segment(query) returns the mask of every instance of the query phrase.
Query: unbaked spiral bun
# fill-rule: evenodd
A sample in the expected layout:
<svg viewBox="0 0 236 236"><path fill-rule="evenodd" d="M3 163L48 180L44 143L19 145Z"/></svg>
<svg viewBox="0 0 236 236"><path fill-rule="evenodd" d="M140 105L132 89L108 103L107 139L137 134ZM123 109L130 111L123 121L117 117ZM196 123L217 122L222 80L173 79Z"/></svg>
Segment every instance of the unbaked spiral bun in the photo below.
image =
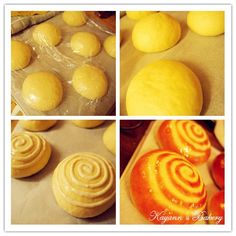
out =
<svg viewBox="0 0 236 236"><path fill-rule="evenodd" d="M185 156L188 160L194 164L198 165L203 163L207 161L210 155L211 151L211 145L208 137L204 129L194 121L186 120L167 120L162 123L157 133L157 141L161 147L161 148L176 152L181 154Z"/></svg>
<svg viewBox="0 0 236 236"><path fill-rule="evenodd" d="M96 216L102 213L112 206L115 201L115 171L112 165L109 161L98 155L93 153L76 153L64 159L57 167L54 172L52 185L53 191L56 201L61 208L73 216L80 218L87 218Z"/></svg>
<svg viewBox="0 0 236 236"><path fill-rule="evenodd" d="M206 201L207 195L205 186L195 166L194 166L181 155L173 152L162 150L154 150L147 153L138 160L132 170L130 178L130 188L131 198L134 204L143 216L149 221L156 224L191 224L197 222L197 217L206 209Z"/></svg>
<svg viewBox="0 0 236 236"><path fill-rule="evenodd" d="M27 132L23 132L12 136L11 143L11 157L12 155L11 164L11 173L12 177L17 178L21 178L33 175L45 167L46 163L47 164L51 154L51 147L45 139L39 135L33 133Z"/></svg>

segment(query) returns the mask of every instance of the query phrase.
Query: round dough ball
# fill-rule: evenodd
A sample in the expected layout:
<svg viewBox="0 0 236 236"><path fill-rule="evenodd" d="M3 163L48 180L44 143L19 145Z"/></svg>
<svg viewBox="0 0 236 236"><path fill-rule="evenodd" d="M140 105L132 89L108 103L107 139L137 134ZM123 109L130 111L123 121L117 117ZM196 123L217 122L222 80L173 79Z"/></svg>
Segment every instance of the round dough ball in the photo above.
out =
<svg viewBox="0 0 236 236"><path fill-rule="evenodd" d="M73 76L72 80L72 84L75 90L82 96L88 99L93 100L101 98L105 95L106 95L108 88L108 83L107 78L104 72L99 68L91 65L86 64L82 66L77 68L74 73Z"/></svg>
<svg viewBox="0 0 236 236"><path fill-rule="evenodd" d="M95 56L100 52L101 48L101 44L99 39L95 34L88 32L78 32L73 35L71 39L71 47L73 51L81 56L86 57L91 57Z"/></svg>
<svg viewBox="0 0 236 236"><path fill-rule="evenodd" d="M98 126L104 123L106 121L102 120L72 120L73 124L74 124L79 127L84 128L93 128Z"/></svg>
<svg viewBox="0 0 236 236"><path fill-rule="evenodd" d="M67 24L71 26L79 26L84 25L87 21L87 17L85 13L86 12L80 11L64 11L64 13L62 15L63 19L65 22Z"/></svg>
<svg viewBox="0 0 236 236"><path fill-rule="evenodd" d="M156 13L155 11L126 11L126 13L128 17L129 18L134 20L138 20L142 18L151 14Z"/></svg>
<svg viewBox="0 0 236 236"><path fill-rule="evenodd" d="M62 38L60 29L55 25L51 23L49 23L45 22L47 23L42 23L36 26L34 30L33 31L33 38L36 43L42 46L55 46L60 43L61 39Z"/></svg>
<svg viewBox="0 0 236 236"><path fill-rule="evenodd" d="M172 47L178 42L181 36L181 27L179 22L170 16L164 13L155 13L141 19L141 20L136 23L132 32L132 39L134 47L140 51L147 53L151 53L163 51Z"/></svg>
<svg viewBox="0 0 236 236"><path fill-rule="evenodd" d="M199 115L202 109L203 97L200 83L196 75L186 66L182 62L167 60L159 60L146 66L137 73L131 81L128 88L126 98L126 107L128 115L161 115L165 116L170 115L176 116L181 115L189 116L194 115Z"/></svg>
<svg viewBox="0 0 236 236"><path fill-rule="evenodd" d="M103 140L104 144L110 152L111 151L115 156L116 152L116 124L114 121L105 131L103 135Z"/></svg>
<svg viewBox="0 0 236 236"><path fill-rule="evenodd" d="M114 58L116 58L116 37L114 34L113 36L109 36L105 39L104 44L104 46L103 44L104 48L108 55L109 55Z"/></svg>
<svg viewBox="0 0 236 236"><path fill-rule="evenodd" d="M32 108L39 111L49 111L57 107L60 103L62 99L63 94L63 90L62 85L60 80L55 74L48 72L38 72L30 74L26 77L26 78L23 83L22 90L22 95L25 102L27 104Z"/></svg>
<svg viewBox="0 0 236 236"><path fill-rule="evenodd" d="M216 36L224 33L224 12L222 11L192 11L188 13L187 18L187 23L189 28L194 32L200 35L205 36Z"/></svg>
<svg viewBox="0 0 236 236"><path fill-rule="evenodd" d="M20 120L19 123L21 127L27 130L32 131L38 132L39 131L44 131L50 128L56 124L57 122L57 120Z"/></svg>
<svg viewBox="0 0 236 236"><path fill-rule="evenodd" d="M28 66L30 62L31 58L31 47L23 42L22 42L15 40L11 40L11 70L17 70L22 69Z"/></svg>
<svg viewBox="0 0 236 236"><path fill-rule="evenodd" d="M224 120L217 120L216 123L214 130L214 133L216 137L222 146L224 147L225 144L224 143Z"/></svg>

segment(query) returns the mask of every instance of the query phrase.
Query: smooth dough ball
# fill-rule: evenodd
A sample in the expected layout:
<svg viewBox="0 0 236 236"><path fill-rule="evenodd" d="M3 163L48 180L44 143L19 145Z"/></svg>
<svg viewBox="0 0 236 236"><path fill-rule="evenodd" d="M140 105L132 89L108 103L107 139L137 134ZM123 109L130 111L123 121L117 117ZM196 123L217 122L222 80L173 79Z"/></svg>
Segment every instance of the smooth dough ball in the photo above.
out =
<svg viewBox="0 0 236 236"><path fill-rule="evenodd" d="M102 120L72 120L73 124L74 124L79 127L84 128L93 128L98 126L104 123L106 121Z"/></svg>
<svg viewBox="0 0 236 236"><path fill-rule="evenodd" d="M42 46L55 46L60 43L60 42L62 38L60 29L55 25L51 23L46 23L48 22L37 25L33 31L33 38L36 43Z"/></svg>
<svg viewBox="0 0 236 236"><path fill-rule="evenodd" d="M15 40L11 40L11 70L17 70L22 69L28 66L30 62L31 58L31 47L23 42L22 42Z"/></svg>
<svg viewBox="0 0 236 236"><path fill-rule="evenodd" d="M63 94L63 90L62 85L60 80L55 74L48 72L37 72L31 74L27 76L23 83L22 91L22 95L25 102L27 104L32 108L39 111L49 111L57 107L60 103L62 99Z"/></svg>
<svg viewBox="0 0 236 236"><path fill-rule="evenodd" d="M72 80L72 84L75 90L82 96L88 99L93 100L101 98L105 95L106 95L108 88L108 83L107 78L104 72L100 68L90 65L86 64L82 66L77 68L74 73L73 76Z"/></svg>
<svg viewBox="0 0 236 236"><path fill-rule="evenodd" d="M63 19L66 23L67 24L71 26L79 26L84 25L87 21L87 17L85 13L86 12L80 11L64 11L63 16L62 14Z"/></svg>
<svg viewBox="0 0 236 236"><path fill-rule="evenodd" d="M104 144L110 152L111 151L115 156L116 152L116 124L114 121L105 131L103 135L103 140Z"/></svg>
<svg viewBox="0 0 236 236"><path fill-rule="evenodd" d="M151 14L155 13L155 11L126 11L126 13L128 17L129 18L134 20L138 20L142 18Z"/></svg>
<svg viewBox="0 0 236 236"><path fill-rule="evenodd" d="M200 83L196 75L186 66L182 62L167 60L159 60L146 66L139 71L130 82L127 92L126 99L126 106L128 115L187 115L199 115L202 109L203 97Z"/></svg>
<svg viewBox="0 0 236 236"><path fill-rule="evenodd" d="M44 131L50 128L56 124L57 122L57 120L20 120L19 123L21 127L27 130L32 131L38 132L39 131Z"/></svg>
<svg viewBox="0 0 236 236"><path fill-rule="evenodd" d="M216 137L222 146L224 147L225 143L224 142L224 135L225 137L224 131L225 133L224 128L224 120L217 120L216 123L214 130L214 133Z"/></svg>
<svg viewBox="0 0 236 236"><path fill-rule="evenodd" d="M95 56L100 52L101 48L101 44L99 39L95 34L88 32L78 32L73 35L71 39L71 47L73 51L81 56L86 57L90 57Z"/></svg>
<svg viewBox="0 0 236 236"><path fill-rule="evenodd" d="M189 28L194 32L200 35L205 36L216 36L224 33L224 12L222 11L192 11L188 13L187 18L187 23Z"/></svg>
<svg viewBox="0 0 236 236"><path fill-rule="evenodd" d="M143 18L135 24L132 34L132 39L134 47L139 50L146 53L151 53L163 51L172 47L178 42L181 36L181 27L179 22L170 16L164 13L155 13Z"/></svg>
<svg viewBox="0 0 236 236"><path fill-rule="evenodd" d="M108 55L109 55L114 58L116 58L116 37L114 34L113 36L109 36L105 39L104 44L104 48Z"/></svg>

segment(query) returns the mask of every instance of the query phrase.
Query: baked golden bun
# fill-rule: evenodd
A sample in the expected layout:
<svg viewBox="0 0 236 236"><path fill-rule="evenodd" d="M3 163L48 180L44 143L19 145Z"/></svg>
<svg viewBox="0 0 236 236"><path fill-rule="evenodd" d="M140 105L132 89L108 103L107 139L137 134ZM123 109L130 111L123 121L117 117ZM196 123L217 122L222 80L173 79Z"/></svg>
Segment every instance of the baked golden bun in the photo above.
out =
<svg viewBox="0 0 236 236"><path fill-rule="evenodd" d="M27 132L23 132L12 136L11 143L11 173L12 177L17 178L21 178L30 176L38 172L46 166L51 155L51 147L45 139L39 135L32 133Z"/></svg>
<svg viewBox="0 0 236 236"><path fill-rule="evenodd" d="M97 216L104 212L114 204L115 200L115 169L109 161L98 155L93 153L77 153L68 157L61 161L55 170L53 176L52 185L53 191L57 204L64 210L71 215L80 218L87 218Z"/></svg>
<svg viewBox="0 0 236 236"><path fill-rule="evenodd" d="M224 120L217 120L216 123L214 130L214 133L216 137L222 146L224 147L225 143L224 145Z"/></svg>
<svg viewBox="0 0 236 236"><path fill-rule="evenodd" d="M224 187L224 153L222 153L218 155L214 160L212 164L211 171L212 176L217 186L221 189L225 188Z"/></svg>
<svg viewBox="0 0 236 236"><path fill-rule="evenodd" d="M32 131L38 132L39 131L44 131L50 128L56 124L57 122L57 120L20 120L19 123L21 127L27 130Z"/></svg>
<svg viewBox="0 0 236 236"><path fill-rule="evenodd" d="M94 128L104 123L106 121L102 120L72 120L72 123L77 126L83 128Z"/></svg>
<svg viewBox="0 0 236 236"><path fill-rule="evenodd" d="M134 204L143 216L149 221L156 224L190 224L195 223L196 219L194 218L200 215L205 210L207 195L205 186L195 166L194 166L181 155L173 152L161 150L154 150L147 153L140 158L136 163L131 173L130 180L130 191L132 200ZM159 217L156 216L159 214L164 217L169 217L165 222ZM174 219L174 217L179 217L178 219Z"/></svg>

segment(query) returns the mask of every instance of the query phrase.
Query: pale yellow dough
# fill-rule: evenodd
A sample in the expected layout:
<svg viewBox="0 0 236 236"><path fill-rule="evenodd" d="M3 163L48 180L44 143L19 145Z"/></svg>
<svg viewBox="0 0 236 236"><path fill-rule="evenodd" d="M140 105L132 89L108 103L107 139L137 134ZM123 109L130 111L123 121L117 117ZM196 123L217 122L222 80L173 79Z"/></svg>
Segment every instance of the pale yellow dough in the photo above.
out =
<svg viewBox="0 0 236 236"><path fill-rule="evenodd" d="M28 105L32 108L39 111L49 111L55 109L60 103L62 99L63 95L63 90L61 82L59 78L54 74L50 72L34 72L36 73L29 74L26 78L23 83L22 90L22 95L25 102Z"/></svg>
<svg viewBox="0 0 236 236"><path fill-rule="evenodd" d="M80 11L64 11L64 13L62 15L63 19L66 23L67 24L71 26L79 26L84 25L87 21L87 17L85 13L86 12Z"/></svg>
<svg viewBox="0 0 236 236"><path fill-rule="evenodd" d="M167 60L159 60L148 65L143 68L134 76L129 85L126 97L126 106L128 115L156 115L160 116L175 115L199 115L202 108L203 98L201 86L198 77L186 66L182 62Z"/></svg>
<svg viewBox="0 0 236 236"><path fill-rule="evenodd" d="M22 69L28 66L30 62L31 58L31 47L23 42L15 40L11 40L11 69L12 71Z"/></svg>
<svg viewBox="0 0 236 236"><path fill-rule="evenodd" d="M60 43L60 42L62 38L61 34L61 30L55 25L52 23L44 22L46 23L42 23L36 26L33 31L33 38L36 43L42 46L55 46Z"/></svg>
<svg viewBox="0 0 236 236"><path fill-rule="evenodd" d="M135 20L139 20L144 17L149 15L155 13L155 11L126 11L126 13L128 17L129 18Z"/></svg>
<svg viewBox="0 0 236 236"><path fill-rule="evenodd" d="M106 121L102 120L75 120L71 121L77 126L83 128L93 128L98 126L104 123Z"/></svg>
<svg viewBox="0 0 236 236"><path fill-rule="evenodd" d="M132 41L135 48L140 51L147 53L151 53L163 51L168 49L172 47L180 40L181 34L181 27L179 22L167 14L163 13L154 13L143 18L137 22L133 29L132 34Z"/></svg>
<svg viewBox="0 0 236 236"><path fill-rule="evenodd" d="M101 44L99 39L95 34L88 32L76 32L71 38L71 47L73 51L81 56L86 57L91 57L95 56L100 52L101 48Z"/></svg>
<svg viewBox="0 0 236 236"><path fill-rule="evenodd" d="M188 13L187 18L187 23L190 29L194 32L200 35L205 36L216 36L224 33L224 11L192 11Z"/></svg>
<svg viewBox="0 0 236 236"><path fill-rule="evenodd" d="M101 214L111 207L115 201L115 184L116 180L115 175L115 170L112 164L104 158L94 153L76 153L66 158L58 164L53 174L52 185L54 196L58 205L65 211L71 215L80 218L90 218Z"/></svg>
<svg viewBox="0 0 236 236"><path fill-rule="evenodd" d="M19 123L21 127L27 130L36 132L40 131L44 131L47 130L53 126L57 123L57 120L20 120Z"/></svg>
<svg viewBox="0 0 236 236"><path fill-rule="evenodd" d="M114 58L116 58L116 36L114 35L112 36L108 36L105 40L103 45L105 50L107 53L109 55Z"/></svg>
<svg viewBox="0 0 236 236"><path fill-rule="evenodd" d="M225 137L224 120L217 120L216 123L214 130L215 135L220 143L223 147L225 146L224 137Z"/></svg>
<svg viewBox="0 0 236 236"><path fill-rule="evenodd" d="M41 136L34 133L24 132L12 136L11 143L11 173L12 177L17 178L21 178L30 176L38 172L45 167L49 160L51 153L51 147L47 141Z"/></svg>
<svg viewBox="0 0 236 236"><path fill-rule="evenodd" d="M105 95L106 95L108 88L108 83L107 78L104 72L100 68L90 65L86 64L82 66L77 68L74 73L73 76L72 80L72 84L75 90L82 96L90 100L93 100L101 98Z"/></svg>
<svg viewBox="0 0 236 236"><path fill-rule="evenodd" d="M113 122L105 131L103 135L103 141L108 150L114 154L115 156L116 152L116 122Z"/></svg>

